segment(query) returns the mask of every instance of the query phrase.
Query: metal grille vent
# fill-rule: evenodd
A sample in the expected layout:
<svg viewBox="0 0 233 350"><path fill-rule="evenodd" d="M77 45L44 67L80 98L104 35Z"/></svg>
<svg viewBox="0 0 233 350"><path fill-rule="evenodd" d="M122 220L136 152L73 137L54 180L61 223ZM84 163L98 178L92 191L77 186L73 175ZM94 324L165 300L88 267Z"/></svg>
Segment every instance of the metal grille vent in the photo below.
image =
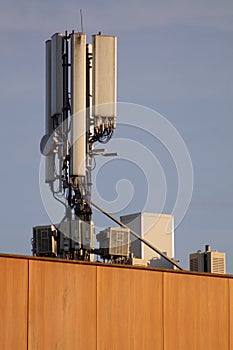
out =
<svg viewBox="0 0 233 350"><path fill-rule="evenodd" d="M213 267L213 271L211 272L218 273L225 273L225 259L220 257L213 257L212 266Z"/></svg>
<svg viewBox="0 0 233 350"><path fill-rule="evenodd" d="M191 258L190 263L190 270L193 271L199 271L198 257L197 259L197 257L195 258Z"/></svg>

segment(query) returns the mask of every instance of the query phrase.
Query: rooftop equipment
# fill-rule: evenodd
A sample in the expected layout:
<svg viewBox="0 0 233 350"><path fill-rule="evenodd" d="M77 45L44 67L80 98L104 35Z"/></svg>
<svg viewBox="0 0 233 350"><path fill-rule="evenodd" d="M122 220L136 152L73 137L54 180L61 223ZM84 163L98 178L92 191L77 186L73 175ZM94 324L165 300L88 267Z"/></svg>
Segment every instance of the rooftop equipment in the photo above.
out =
<svg viewBox="0 0 233 350"><path fill-rule="evenodd" d="M189 255L190 269L192 271L206 272L213 273L220 273L225 274L226 272L226 258L225 253L216 251L211 251L210 245L206 245L205 247L205 251L204 252L198 251L196 253L192 253Z"/></svg>
<svg viewBox="0 0 233 350"><path fill-rule="evenodd" d="M32 249L32 251L33 255L38 256L45 256L52 257L57 256L57 243L56 239L57 235L57 231L54 225L48 225L46 226L37 226L33 227Z"/></svg>
<svg viewBox="0 0 233 350"><path fill-rule="evenodd" d="M121 220L124 224L138 233L141 237L145 238L150 241L153 245L157 247L166 255L172 258L174 257L174 219L172 215L166 214L162 214L148 213L144 212L142 213L137 213L121 216ZM160 258L160 255L156 253L150 249L141 241L132 236L131 237L131 253L133 253L135 257L148 260L155 258Z"/></svg>
<svg viewBox="0 0 233 350"><path fill-rule="evenodd" d="M99 243L100 252L100 256L104 259L110 260L118 258L127 258L129 257L130 249L130 230L125 228L114 227L110 227L106 229L99 232L96 236L97 240Z"/></svg>
<svg viewBox="0 0 233 350"><path fill-rule="evenodd" d="M110 156L115 156L117 153L106 153L105 149L94 149L94 143L107 143L111 138L116 127L117 75L117 38L113 36L107 36L100 33L92 36L92 43L86 43L86 34L77 32L68 33L66 30L65 35L56 32L46 43L46 93L45 134L41 141L41 152L45 157L45 182L51 191L54 199L65 205L65 216L56 226L53 232L47 225L47 235L42 235L38 227L33 227L32 254L39 255L47 254L64 258L90 260L93 253L98 254L105 259L112 259L116 261L129 261L130 235L143 243L154 252L153 256L157 255L161 256L181 269L181 267L164 254L148 240L144 238L142 232L138 234L100 207L91 201L91 175L93 158L97 155ZM101 249L94 249L94 225L92 221L92 206L96 207L122 228L109 228L100 232L97 236ZM173 256L173 240L167 252L169 256Z"/></svg>

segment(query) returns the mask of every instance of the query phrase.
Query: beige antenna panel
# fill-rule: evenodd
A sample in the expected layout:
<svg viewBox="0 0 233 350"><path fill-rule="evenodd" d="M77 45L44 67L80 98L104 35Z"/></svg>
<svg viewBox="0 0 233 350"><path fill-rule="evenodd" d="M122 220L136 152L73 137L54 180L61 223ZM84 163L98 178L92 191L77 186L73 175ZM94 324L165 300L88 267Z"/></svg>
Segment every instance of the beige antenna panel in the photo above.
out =
<svg viewBox="0 0 233 350"><path fill-rule="evenodd" d="M63 98L63 75L62 58L62 54L63 38L61 33L57 33L52 36L51 41L51 115L53 116L57 114L61 114L62 112Z"/></svg>
<svg viewBox="0 0 233 350"><path fill-rule="evenodd" d="M71 93L72 99L71 103L72 123L72 141L71 164L71 176L85 176L86 164L85 160L86 158L86 35L81 33L72 33L71 38Z"/></svg>
<svg viewBox="0 0 233 350"><path fill-rule="evenodd" d="M93 72L92 79L93 89L92 93L93 99L93 117L116 117L116 98L117 88L116 84L117 62L117 38L114 36L95 35L92 37L93 57Z"/></svg>
<svg viewBox="0 0 233 350"><path fill-rule="evenodd" d="M45 56L46 72L46 84L45 88L46 92L45 103L45 133L49 136L51 136L53 132L53 120L51 117L51 40L47 40L49 41L46 41L46 52ZM50 154L46 156L45 161L45 182L48 183L52 182L55 180L54 173L54 154Z"/></svg>

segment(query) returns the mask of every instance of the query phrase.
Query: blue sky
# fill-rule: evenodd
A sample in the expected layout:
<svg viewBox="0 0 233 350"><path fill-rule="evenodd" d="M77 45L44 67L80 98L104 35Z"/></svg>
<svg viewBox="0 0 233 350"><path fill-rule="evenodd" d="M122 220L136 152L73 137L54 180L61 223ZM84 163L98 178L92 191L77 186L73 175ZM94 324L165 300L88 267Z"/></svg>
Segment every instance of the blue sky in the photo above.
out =
<svg viewBox="0 0 233 350"><path fill-rule="evenodd" d="M170 1L87 1L8 1L2 0L0 6L0 34L1 54L0 58L1 86L0 96L2 132L0 141L2 156L0 177L1 183L1 209L0 252L30 254L31 226L50 222L41 200L38 183L40 158L39 143L44 131L44 41L57 31L80 30L79 9L83 11L84 30L89 36L100 31L105 34L118 35L118 100L142 105L157 111L168 119L181 134L191 155L194 172L194 189L191 203L184 219L175 232L176 256L184 266L188 268L188 254L210 243L213 249L227 252L227 271L233 273L233 232L231 220L233 216L233 159L232 155L233 143L232 133L233 127L233 47L232 43L233 25L233 2L228 0L218 1L213 0L193 1L176 0ZM177 186L177 179L174 175L174 167L159 144L155 144L154 151L158 157L165 173L170 199L163 210L168 212L174 199L174 190ZM137 186L135 201L130 210L141 210L137 200L144 197L145 185ZM118 134L127 137L127 133L119 128ZM146 140L145 147L150 147ZM109 171L106 167L106 178Z"/></svg>

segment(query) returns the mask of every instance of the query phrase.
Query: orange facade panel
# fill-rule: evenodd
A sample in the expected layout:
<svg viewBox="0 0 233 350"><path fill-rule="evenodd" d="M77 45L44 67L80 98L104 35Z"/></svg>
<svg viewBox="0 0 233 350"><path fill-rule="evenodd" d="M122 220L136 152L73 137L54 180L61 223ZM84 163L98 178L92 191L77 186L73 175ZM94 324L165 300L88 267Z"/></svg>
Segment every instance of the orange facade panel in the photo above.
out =
<svg viewBox="0 0 233 350"><path fill-rule="evenodd" d="M233 278L229 276L219 276L182 272L176 272L100 264L90 264L44 259L0 256L0 349L40 350L49 349L76 349L99 350L109 349L160 350L194 350L198 349L213 350L233 350Z"/></svg>
<svg viewBox="0 0 233 350"><path fill-rule="evenodd" d="M29 326L28 332L29 336L29 350L60 349L85 349L92 350L96 349L96 267L73 263L69 263L46 261L36 261L31 260L29 263Z"/></svg>
<svg viewBox="0 0 233 350"><path fill-rule="evenodd" d="M27 260L12 258L0 257L0 349L18 349L27 350L27 313L28 291L28 262Z"/></svg>
<svg viewBox="0 0 233 350"><path fill-rule="evenodd" d="M109 267L97 267L97 350L108 349L114 350L125 349L132 349L136 350L147 349L163 349L163 329L162 306L162 273L158 272L140 269Z"/></svg>
<svg viewBox="0 0 233 350"><path fill-rule="evenodd" d="M230 279L229 282L229 310L230 314L229 321L229 332L230 338L229 343L230 341L229 348L231 350L233 350L233 279Z"/></svg>
<svg viewBox="0 0 233 350"><path fill-rule="evenodd" d="M164 350L172 350L176 349L183 350L194 350L198 349L213 350L229 350L229 295L228 280L225 278L184 274L164 273Z"/></svg>

